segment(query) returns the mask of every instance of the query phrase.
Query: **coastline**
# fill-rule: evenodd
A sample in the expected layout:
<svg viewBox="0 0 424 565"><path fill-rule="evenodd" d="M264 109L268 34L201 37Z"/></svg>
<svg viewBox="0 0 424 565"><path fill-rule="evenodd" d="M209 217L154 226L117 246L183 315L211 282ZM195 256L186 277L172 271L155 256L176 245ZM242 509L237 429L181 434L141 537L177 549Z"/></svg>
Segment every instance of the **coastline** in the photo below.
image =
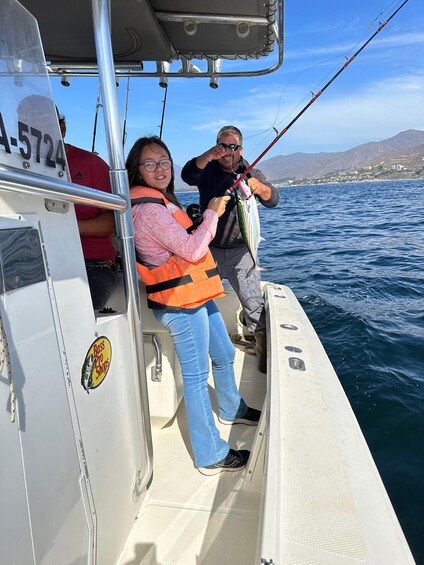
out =
<svg viewBox="0 0 424 565"><path fill-rule="evenodd" d="M273 185L280 189L305 186L336 185L341 184L368 183L387 182L418 181L424 181L424 175L411 176L411 173L408 176L396 175L396 177L376 177L376 176L364 178L362 175L352 179L353 175L349 175L350 178L338 176L339 177L334 179L335 175L328 179L324 177L296 179L284 181L267 178ZM193 193L197 194L198 192L196 188L190 187L190 189L180 188L175 189L175 193L182 193L186 194Z"/></svg>
<svg viewBox="0 0 424 565"><path fill-rule="evenodd" d="M293 181L293 183L287 184L281 184L275 181L269 181L271 182L275 182L275 186L280 189L296 187L309 186L334 185L358 184L363 183L384 183L388 182L417 181L424 181L424 177L415 177L413 178L409 177L401 178L392 178L388 179L376 178L348 180L337 180L311 179L303 179L300 181Z"/></svg>

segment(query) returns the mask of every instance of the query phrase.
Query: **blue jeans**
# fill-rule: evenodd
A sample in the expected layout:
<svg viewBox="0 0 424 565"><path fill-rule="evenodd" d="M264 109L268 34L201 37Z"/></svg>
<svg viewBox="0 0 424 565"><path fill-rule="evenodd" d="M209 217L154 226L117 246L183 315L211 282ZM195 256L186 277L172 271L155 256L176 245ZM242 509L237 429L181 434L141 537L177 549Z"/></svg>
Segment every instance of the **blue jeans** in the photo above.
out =
<svg viewBox="0 0 424 565"><path fill-rule="evenodd" d="M234 363L235 351L222 317L215 303L212 300L195 309L182 309L177 311L153 310L156 320L169 330L180 363L183 381L185 404L188 426L196 467L214 464L226 457L229 451L229 444L221 438L215 423L208 390L209 356L212 362L212 371L220 415L223 419L232 420L244 416L247 411L247 405L240 396L234 379Z"/></svg>

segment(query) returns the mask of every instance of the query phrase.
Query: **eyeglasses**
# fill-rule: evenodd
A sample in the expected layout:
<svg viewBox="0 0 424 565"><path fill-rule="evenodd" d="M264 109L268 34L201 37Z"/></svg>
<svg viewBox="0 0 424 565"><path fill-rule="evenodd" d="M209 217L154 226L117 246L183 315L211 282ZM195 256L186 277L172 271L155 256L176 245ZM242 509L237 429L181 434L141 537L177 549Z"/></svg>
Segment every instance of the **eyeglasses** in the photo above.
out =
<svg viewBox="0 0 424 565"><path fill-rule="evenodd" d="M228 144L224 143L220 142L222 143L218 143L218 145L225 149L229 149L230 151L234 152L240 148L241 148L241 145L235 144Z"/></svg>
<svg viewBox="0 0 424 565"><path fill-rule="evenodd" d="M162 170L168 170L172 165L172 160L170 159L164 159L158 162L148 160L144 162L140 162L139 165L143 165L148 172L155 172L157 169L159 165Z"/></svg>

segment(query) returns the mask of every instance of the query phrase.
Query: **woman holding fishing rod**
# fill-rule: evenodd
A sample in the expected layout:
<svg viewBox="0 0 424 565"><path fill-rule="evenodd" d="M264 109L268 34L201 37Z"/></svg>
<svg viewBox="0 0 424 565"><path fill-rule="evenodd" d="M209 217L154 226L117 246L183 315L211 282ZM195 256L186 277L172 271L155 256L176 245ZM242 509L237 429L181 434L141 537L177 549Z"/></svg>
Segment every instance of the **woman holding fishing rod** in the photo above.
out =
<svg viewBox="0 0 424 565"><path fill-rule="evenodd" d="M131 190L135 245L138 256L137 269L145 285L149 305L157 321L166 327L170 332L182 371L186 412L195 465L202 474L212 475L225 471L237 471L245 467L250 454L249 450L233 450L220 436L214 420L208 389L209 355L212 362L212 370L219 410L219 420L223 423L257 425L261 412L248 407L239 394L234 377L234 347L229 338L223 319L213 299L223 295L222 284L208 246L215 234L219 217L223 214L230 196L213 197L203 215L203 222L194 229L192 222L183 210L174 193L174 172L172 158L167 147L159 137L151 136L138 139L128 154L126 162Z"/></svg>

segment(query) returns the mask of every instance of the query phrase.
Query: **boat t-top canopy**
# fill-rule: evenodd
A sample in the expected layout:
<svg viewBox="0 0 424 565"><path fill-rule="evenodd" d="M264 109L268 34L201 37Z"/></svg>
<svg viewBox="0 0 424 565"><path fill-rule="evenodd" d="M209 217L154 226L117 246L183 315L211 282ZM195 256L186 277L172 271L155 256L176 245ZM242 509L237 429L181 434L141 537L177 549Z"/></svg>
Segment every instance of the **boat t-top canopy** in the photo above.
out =
<svg viewBox="0 0 424 565"><path fill-rule="evenodd" d="M113 58L116 72L121 75L162 76L249 76L269 73L281 65L283 57L283 0L252 0L201 2L194 0L109 0L109 13ZM22 0L21 2L37 19L50 72L59 75L97 75L97 60L93 27L92 3L86 0ZM246 70L246 65L236 65L232 62L230 70L222 71L222 60L236 61L258 59L268 56L275 51L276 55L269 66ZM204 69L190 63L196 60L207 60ZM178 60L180 64L169 67Z"/></svg>

